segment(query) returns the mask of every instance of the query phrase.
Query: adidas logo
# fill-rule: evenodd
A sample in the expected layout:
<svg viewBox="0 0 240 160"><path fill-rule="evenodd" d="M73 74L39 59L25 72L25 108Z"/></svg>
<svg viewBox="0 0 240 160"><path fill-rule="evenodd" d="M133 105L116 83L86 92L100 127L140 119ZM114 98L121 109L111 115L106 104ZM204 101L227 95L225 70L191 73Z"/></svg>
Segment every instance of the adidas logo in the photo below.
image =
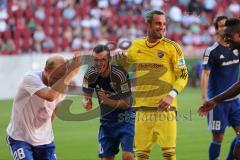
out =
<svg viewBox="0 0 240 160"><path fill-rule="evenodd" d="M221 53L220 58L220 59L224 59L225 58Z"/></svg>

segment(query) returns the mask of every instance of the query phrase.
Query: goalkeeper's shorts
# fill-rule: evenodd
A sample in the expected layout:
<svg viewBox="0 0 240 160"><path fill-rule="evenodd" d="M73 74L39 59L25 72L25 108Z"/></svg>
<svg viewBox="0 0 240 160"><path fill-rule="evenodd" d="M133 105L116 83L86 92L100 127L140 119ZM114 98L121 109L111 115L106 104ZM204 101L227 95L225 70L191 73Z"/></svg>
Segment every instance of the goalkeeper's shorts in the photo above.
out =
<svg viewBox="0 0 240 160"><path fill-rule="evenodd" d="M138 111L136 112L135 123L135 149L136 153L139 152L150 152L152 147L152 144L155 143L159 144L161 148L172 147L176 147L176 111L161 112L157 111L150 110L148 111Z"/></svg>

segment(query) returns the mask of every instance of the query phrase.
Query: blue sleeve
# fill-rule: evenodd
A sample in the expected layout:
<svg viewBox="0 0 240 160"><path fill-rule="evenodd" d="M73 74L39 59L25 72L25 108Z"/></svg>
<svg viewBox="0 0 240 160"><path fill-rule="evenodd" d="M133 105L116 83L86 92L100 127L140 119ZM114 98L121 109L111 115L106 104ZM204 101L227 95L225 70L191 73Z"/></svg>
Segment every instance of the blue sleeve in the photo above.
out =
<svg viewBox="0 0 240 160"><path fill-rule="evenodd" d="M211 70L212 65L213 67L214 59L213 54L212 54L210 49L208 48L207 48L204 53L203 58L202 69L207 70Z"/></svg>

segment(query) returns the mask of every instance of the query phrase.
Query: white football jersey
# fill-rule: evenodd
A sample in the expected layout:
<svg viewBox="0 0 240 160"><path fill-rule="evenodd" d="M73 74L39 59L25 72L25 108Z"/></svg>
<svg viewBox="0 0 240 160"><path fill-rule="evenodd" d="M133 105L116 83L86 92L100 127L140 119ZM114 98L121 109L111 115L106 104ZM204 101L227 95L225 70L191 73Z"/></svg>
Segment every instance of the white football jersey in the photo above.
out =
<svg viewBox="0 0 240 160"><path fill-rule="evenodd" d="M52 127L51 117L54 110L56 106L61 100L56 100L52 102L43 99L34 94L47 86L42 82L42 71L36 71L34 72L30 72L25 75L19 87L15 98L13 103L11 119L9 124L7 128L7 134L14 139L24 141L33 145L40 145L47 144L51 143L54 139Z"/></svg>

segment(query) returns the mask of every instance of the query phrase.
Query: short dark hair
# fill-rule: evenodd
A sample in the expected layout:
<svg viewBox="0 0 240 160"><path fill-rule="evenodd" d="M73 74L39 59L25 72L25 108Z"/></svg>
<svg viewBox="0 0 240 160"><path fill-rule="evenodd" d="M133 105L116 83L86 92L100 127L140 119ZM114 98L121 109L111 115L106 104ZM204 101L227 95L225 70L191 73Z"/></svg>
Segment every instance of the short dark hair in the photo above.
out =
<svg viewBox="0 0 240 160"><path fill-rule="evenodd" d="M98 45L95 47L94 46L93 52L97 54L103 51L107 51L108 56L110 56L110 49L105 45L100 44Z"/></svg>
<svg viewBox="0 0 240 160"><path fill-rule="evenodd" d="M225 24L225 27L228 27L232 29L232 31L239 32L240 32L240 19L236 18L231 18L227 20Z"/></svg>
<svg viewBox="0 0 240 160"><path fill-rule="evenodd" d="M148 12L147 12L145 16L145 23L151 23L153 19L153 16L156 15L164 15L165 17L165 13L163 11L157 10L152 10Z"/></svg>
<svg viewBox="0 0 240 160"><path fill-rule="evenodd" d="M222 20L225 20L226 19L227 21L228 17L226 16L218 16L213 20L213 24L216 30L218 29L218 22Z"/></svg>

